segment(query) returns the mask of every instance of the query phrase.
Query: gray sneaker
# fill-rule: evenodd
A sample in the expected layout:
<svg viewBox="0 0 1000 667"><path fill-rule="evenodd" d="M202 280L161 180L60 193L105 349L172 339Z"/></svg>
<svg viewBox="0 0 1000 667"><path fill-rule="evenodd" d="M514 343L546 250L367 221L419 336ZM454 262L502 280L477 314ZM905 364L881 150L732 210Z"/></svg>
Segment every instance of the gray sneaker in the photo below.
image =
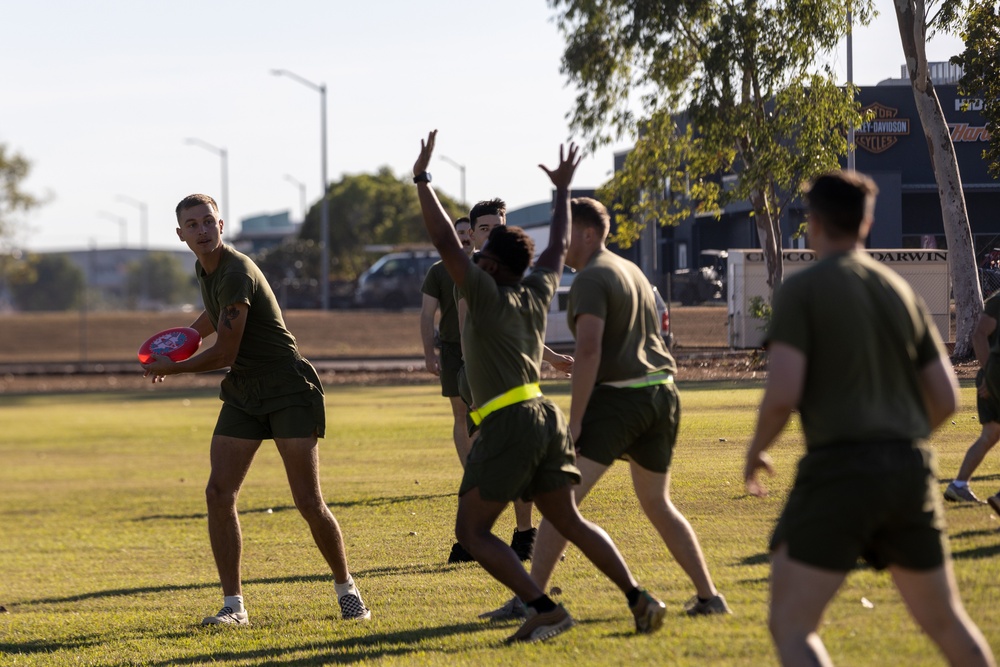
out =
<svg viewBox="0 0 1000 667"><path fill-rule="evenodd" d="M690 616L725 614L733 614L727 604L725 599L720 593L704 601L700 600L696 594L684 605L685 613Z"/></svg>
<svg viewBox="0 0 1000 667"><path fill-rule="evenodd" d="M664 603L650 594L647 590L641 589L639 599L635 605L629 608L633 614L635 621L636 632L642 634L646 634L654 632L662 626L666 610Z"/></svg>
<svg viewBox="0 0 1000 667"><path fill-rule="evenodd" d="M560 603L554 610L541 614L532 609L527 609L527 619L514 634L507 638L506 643L510 644L521 642L531 643L547 640L572 628L576 623Z"/></svg>
<svg viewBox="0 0 1000 667"><path fill-rule="evenodd" d="M235 612L230 606L224 606L216 615L205 617L200 624L204 626L211 625L249 625L248 616L247 611Z"/></svg>
<svg viewBox="0 0 1000 667"><path fill-rule="evenodd" d="M944 498L949 501L958 502L971 502L981 504L983 503L972 491L968 484L960 487L955 485L954 482L949 484L944 493Z"/></svg>
<svg viewBox="0 0 1000 667"><path fill-rule="evenodd" d="M996 494L988 497L987 502L994 511L1000 516L1000 491Z"/></svg>
<svg viewBox="0 0 1000 667"><path fill-rule="evenodd" d="M527 616L526 607L519 598L515 596L508 601L501 607L492 611L485 612L479 615L480 619L488 620L491 622L500 622L525 619Z"/></svg>

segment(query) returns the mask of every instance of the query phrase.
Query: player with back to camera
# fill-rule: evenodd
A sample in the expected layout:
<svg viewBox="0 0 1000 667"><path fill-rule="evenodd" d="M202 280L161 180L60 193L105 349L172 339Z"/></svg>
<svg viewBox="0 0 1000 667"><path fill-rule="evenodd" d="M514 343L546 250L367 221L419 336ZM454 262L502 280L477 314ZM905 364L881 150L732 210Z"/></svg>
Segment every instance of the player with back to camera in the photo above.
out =
<svg viewBox="0 0 1000 667"><path fill-rule="evenodd" d="M635 493L642 509L693 584L697 593L687 604L688 615L731 614L725 599L715 589L694 529L669 499L670 466L680 420L680 406L674 382L675 362L660 334L658 312L652 285L636 265L606 249L605 244L611 220L604 205L590 197L571 200L572 229L566 264L578 271L569 292L567 318L576 343L571 388L570 428L582 480L575 494L579 503L619 457L628 460ZM567 542L548 521L542 521L532 561L531 577L542 590L547 589ZM523 603L515 597L499 609L480 616L499 621L524 615Z"/></svg>
<svg viewBox="0 0 1000 667"><path fill-rule="evenodd" d="M575 624L562 605L556 605L530 578L512 549L490 532L496 520L510 502L519 497L531 497L542 514L624 592L634 616L637 632L651 632L662 626L664 604L639 587L612 541L602 529L582 518L573 499L572 485L580 481L565 420L557 407L542 395L538 385L546 314L559 282L568 240L570 182L579 160L573 144L565 154L561 148L559 166L552 171L542 166L558 191L548 245L538 258L531 273L524 275L533 255L533 241L520 228L496 227L473 261L463 251L453 227L429 183L426 170L434 150L436 131L430 133L413 168L425 226L447 269L467 303L468 311L462 334L468 381L477 407L475 417L484 427L468 459L459 493L455 535L485 569L527 603L527 619L507 642L547 640Z"/></svg>
<svg viewBox="0 0 1000 667"><path fill-rule="evenodd" d="M798 409L807 450L771 540L770 628L782 665L832 665L817 631L826 607L860 557L879 569L888 567L898 591L918 625L935 643L951 665L982 666L995 664L989 647L961 604L950 560L929 435L957 408L957 382L935 327L921 299L902 277L870 257L863 249L871 225L877 189L872 179L851 170L817 176L806 192L809 243L819 258L813 266L785 280L776 293L768 335L768 375L755 432L746 456L744 475L747 492L759 496L767 493L758 478L761 469L774 472L766 451L784 428L792 411Z"/></svg>
<svg viewBox="0 0 1000 667"><path fill-rule="evenodd" d="M299 354L295 339L285 326L277 301L263 274L252 260L222 242L223 226L215 200L205 194L186 196L176 207L177 235L197 256L195 271L206 308L191 326L203 337L217 333L214 344L186 361L174 362L161 354L143 366L146 376L159 383L168 375L231 368L221 383L222 406L212 438L210 451L211 471L206 490L210 542L223 589L224 603L218 614L204 618L202 625L248 625L248 615L243 602L241 575L242 538L236 499L256 452L264 439L273 439L282 459L295 505L308 524L317 546L333 572L337 598L343 619L365 620L371 616L349 572L341 529L322 497L319 478L318 440L325 432L325 400L321 382L312 365Z"/></svg>
<svg viewBox="0 0 1000 667"><path fill-rule="evenodd" d="M979 503L983 502L973 492L969 484L972 475L988 453L1000 439L1000 395L992 394L986 377L1000 374L1000 357L992 356L1000 353L1000 328L997 323L1000 318L1000 292L986 300L972 337L973 349L980 368L976 378L978 419L981 425L981 432L978 438L968 449L955 479L949 484L944 493L945 500L957 502L965 501ZM999 503L995 506L1000 514L1000 501L990 501Z"/></svg>

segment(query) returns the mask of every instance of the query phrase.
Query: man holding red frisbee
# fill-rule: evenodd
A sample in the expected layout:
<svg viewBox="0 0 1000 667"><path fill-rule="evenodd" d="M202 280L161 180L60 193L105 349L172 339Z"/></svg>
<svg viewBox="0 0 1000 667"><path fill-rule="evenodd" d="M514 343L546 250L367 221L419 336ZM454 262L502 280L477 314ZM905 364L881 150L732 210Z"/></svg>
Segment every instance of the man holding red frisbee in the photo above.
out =
<svg viewBox="0 0 1000 667"><path fill-rule="evenodd" d="M322 497L318 471L318 440L325 432L325 403L322 385L313 366L299 354L296 341L284 324L283 317L266 279L252 260L222 242L223 222L214 198L199 193L184 198L176 207L178 237L197 255L196 272L206 309L191 326L204 338L216 332L215 343L197 355L177 363L160 354L142 367L155 384L171 374L204 372L229 367L221 386L222 406L210 445L211 471L206 491L210 540L224 594L223 606L217 614L204 618L202 624L248 625L248 615L243 603L241 583L242 536L235 502L254 456L264 439L273 439L282 458L296 507L309 525L314 540L332 570L343 619L365 620L371 616L350 574L341 529Z"/></svg>

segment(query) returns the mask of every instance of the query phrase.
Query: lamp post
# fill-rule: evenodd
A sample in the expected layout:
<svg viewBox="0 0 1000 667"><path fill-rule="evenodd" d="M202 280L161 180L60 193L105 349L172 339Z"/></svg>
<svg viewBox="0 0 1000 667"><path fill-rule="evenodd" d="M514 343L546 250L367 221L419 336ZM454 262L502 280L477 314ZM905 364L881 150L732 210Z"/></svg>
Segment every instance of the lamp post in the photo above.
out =
<svg viewBox="0 0 1000 667"><path fill-rule="evenodd" d="M285 180L294 184L298 187L299 191L301 212L303 223L306 217L306 185L302 182L290 175L286 174L284 176Z"/></svg>
<svg viewBox="0 0 1000 667"><path fill-rule="evenodd" d="M147 264L148 256L148 207L146 203L124 195L118 195L116 200L129 204L138 208L140 212L140 246L143 252L143 256L140 271L140 296L139 294L140 309L142 307L149 293L148 288L148 268Z"/></svg>
<svg viewBox="0 0 1000 667"><path fill-rule="evenodd" d="M190 145L194 145L219 155L221 162L221 205L222 209L221 213L223 220L231 225L232 223L229 218L228 201L228 154L227 149L215 146L198 138L185 138L185 144Z"/></svg>
<svg viewBox="0 0 1000 667"><path fill-rule="evenodd" d="M127 218L105 211L99 211L98 215L112 220L118 223L120 227L120 239L121 247L123 248L127 247Z"/></svg>
<svg viewBox="0 0 1000 667"><path fill-rule="evenodd" d="M466 167L454 160L444 155L438 156L444 161L459 169L461 180L461 198L463 207L468 208L466 197Z"/></svg>
<svg viewBox="0 0 1000 667"><path fill-rule="evenodd" d="M853 18L850 3L848 3L847 16L847 25L848 29L846 39L847 58L846 61L846 69L848 88L852 87L854 82L853 73ZM855 149L855 128L852 122L848 129L848 143L847 166L848 170L855 170L856 166ZM851 96L851 100L854 101L854 95L852 90Z"/></svg>
<svg viewBox="0 0 1000 667"><path fill-rule="evenodd" d="M326 84L316 84L290 71L282 69L275 69L270 72L276 76L286 76L320 93L321 109L321 193L320 276L321 309L326 312L329 308L329 274L330 260L329 237L329 219L327 189L328 184L327 173L327 123L326 100Z"/></svg>

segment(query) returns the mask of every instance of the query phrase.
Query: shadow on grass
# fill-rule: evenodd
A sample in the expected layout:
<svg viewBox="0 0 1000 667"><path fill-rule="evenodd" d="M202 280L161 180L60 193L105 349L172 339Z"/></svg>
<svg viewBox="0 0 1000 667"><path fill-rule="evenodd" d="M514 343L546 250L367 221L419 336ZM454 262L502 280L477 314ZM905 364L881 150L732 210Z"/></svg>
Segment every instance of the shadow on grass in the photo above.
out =
<svg viewBox="0 0 1000 667"><path fill-rule="evenodd" d="M0 655L23 655L46 654L58 651L73 651L102 645L108 641L106 637L95 635L70 638L59 640L33 640L20 643L0 641Z"/></svg>
<svg viewBox="0 0 1000 667"><path fill-rule="evenodd" d="M986 474L984 475L974 475L970 478L970 482L987 482L1000 480L1000 474ZM954 478L939 477L938 482L943 485L947 485L954 481Z"/></svg>
<svg viewBox="0 0 1000 667"><path fill-rule="evenodd" d="M998 530L994 528L989 529L980 529L963 531L949 536L951 540L958 539L997 535Z"/></svg>
<svg viewBox="0 0 1000 667"><path fill-rule="evenodd" d="M739 565L749 566L770 564L770 552L762 552L760 553L751 555L743 558L738 561Z"/></svg>
<svg viewBox="0 0 1000 667"><path fill-rule="evenodd" d="M214 581L201 583L169 584L154 586L111 589L81 593L74 595L27 600L7 607L21 607L33 605L69 603L95 599L121 597L148 594L168 593L187 590L218 589L219 583ZM446 572L454 567L446 564L420 565L415 564L395 567L380 567L358 570L353 573L360 577L406 576ZM333 584L333 573L314 574L247 579L243 581L243 585L269 585L295 583L326 582Z"/></svg>
<svg viewBox="0 0 1000 667"><path fill-rule="evenodd" d="M214 651L206 654L147 663L156 666L213 664L226 663L238 664L259 663L290 665L346 664L364 662L389 657L404 657L417 652L423 653L433 649L423 645L424 642L456 635L492 630L496 627L477 621L458 624L421 628L390 633L374 633L322 643L311 643L301 646L222 652ZM320 655L295 659L285 659L289 655L300 654L304 652L316 652Z"/></svg>
<svg viewBox="0 0 1000 667"><path fill-rule="evenodd" d="M951 555L953 560L973 560L994 557L1000 554L1000 543L995 545L985 546L953 551Z"/></svg>
<svg viewBox="0 0 1000 667"><path fill-rule="evenodd" d="M335 508L378 507L413 502L452 497L456 497L456 493L442 493L443 494L401 496L373 498L327 503L328 507ZM158 514L143 516L132 520L136 522L163 520L180 520L207 519L207 514L202 512L193 514ZM277 506L268 508L239 509L239 514L244 516L256 514L277 513L296 510L295 506Z"/></svg>

